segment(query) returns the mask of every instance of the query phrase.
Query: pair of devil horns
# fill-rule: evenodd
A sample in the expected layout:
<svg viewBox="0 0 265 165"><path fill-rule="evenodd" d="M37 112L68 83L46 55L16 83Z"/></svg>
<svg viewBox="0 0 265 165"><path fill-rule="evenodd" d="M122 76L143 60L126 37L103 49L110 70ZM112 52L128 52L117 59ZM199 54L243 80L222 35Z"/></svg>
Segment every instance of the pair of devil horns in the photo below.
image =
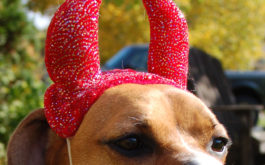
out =
<svg viewBox="0 0 265 165"><path fill-rule="evenodd" d="M188 61L188 53L189 49L188 42L187 23L182 13L176 6L172 0L143 0L149 18L151 31L151 39L149 48L148 67L149 73L145 73L128 70L116 70L103 73L100 69L98 38L98 23L99 11L101 0L67 0L61 6L55 14L48 29L45 51L45 61L48 73L54 84L47 89L44 100L45 111L45 115L50 126L59 136L66 138L74 135L82 121L83 117L90 107L105 90L111 87L126 83L147 84L168 84L186 90L187 83Z"/></svg>

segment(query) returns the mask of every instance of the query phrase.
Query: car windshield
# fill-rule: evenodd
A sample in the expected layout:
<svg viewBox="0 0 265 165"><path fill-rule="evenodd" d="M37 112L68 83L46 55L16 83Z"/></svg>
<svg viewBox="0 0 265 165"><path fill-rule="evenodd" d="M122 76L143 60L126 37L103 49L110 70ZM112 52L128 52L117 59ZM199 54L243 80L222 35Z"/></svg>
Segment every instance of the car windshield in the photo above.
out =
<svg viewBox="0 0 265 165"><path fill-rule="evenodd" d="M104 67L107 69L122 69L121 61L123 61L125 55L129 53L131 49L130 47L126 47L121 50L107 62L106 63Z"/></svg>
<svg viewBox="0 0 265 165"><path fill-rule="evenodd" d="M106 63L104 67L108 70L113 69L132 69L140 71L146 71L147 69L148 48L148 46L131 46L125 48L120 51L112 58Z"/></svg>

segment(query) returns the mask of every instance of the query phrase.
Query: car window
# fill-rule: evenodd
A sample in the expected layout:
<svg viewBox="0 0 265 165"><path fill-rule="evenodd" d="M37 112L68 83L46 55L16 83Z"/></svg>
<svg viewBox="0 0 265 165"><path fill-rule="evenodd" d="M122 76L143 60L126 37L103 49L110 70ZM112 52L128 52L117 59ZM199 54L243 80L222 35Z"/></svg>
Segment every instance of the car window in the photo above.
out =
<svg viewBox="0 0 265 165"><path fill-rule="evenodd" d="M104 70L119 69L133 69L139 71L147 71L147 66L148 50L148 46L128 46L130 47L126 47L121 50L114 56L103 66Z"/></svg>
<svg viewBox="0 0 265 165"><path fill-rule="evenodd" d="M130 53L130 54L126 60L125 58L122 62L123 67L126 69L128 68L140 71L146 71L147 69L147 63L148 53L148 49L144 49L142 48L140 49L133 49Z"/></svg>
<svg viewBox="0 0 265 165"><path fill-rule="evenodd" d="M121 50L114 56L108 61L106 63L104 66L107 70L114 69L123 69L122 62L123 61L125 60L130 53L131 52L131 48L130 47L126 47Z"/></svg>

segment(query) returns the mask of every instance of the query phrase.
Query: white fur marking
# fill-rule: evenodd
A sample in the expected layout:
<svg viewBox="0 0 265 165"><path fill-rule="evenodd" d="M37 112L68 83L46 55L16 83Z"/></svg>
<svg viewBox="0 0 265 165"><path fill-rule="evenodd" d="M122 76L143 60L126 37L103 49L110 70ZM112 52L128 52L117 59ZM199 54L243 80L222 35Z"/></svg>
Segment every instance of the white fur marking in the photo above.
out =
<svg viewBox="0 0 265 165"><path fill-rule="evenodd" d="M187 162L193 162L198 164L199 165L222 165L222 163L215 158L202 152L192 148L185 142L183 138L180 134L179 132L178 132L181 142L185 148L189 151L190 154L180 155L178 155L182 157L182 161Z"/></svg>

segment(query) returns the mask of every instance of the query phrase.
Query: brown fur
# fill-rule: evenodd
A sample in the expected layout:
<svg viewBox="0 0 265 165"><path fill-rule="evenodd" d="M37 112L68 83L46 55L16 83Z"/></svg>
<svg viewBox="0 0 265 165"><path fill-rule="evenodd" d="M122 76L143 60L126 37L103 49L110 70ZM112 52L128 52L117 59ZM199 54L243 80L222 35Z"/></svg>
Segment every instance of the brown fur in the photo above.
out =
<svg viewBox="0 0 265 165"><path fill-rule="evenodd" d="M228 137L224 127L220 124L212 113L200 100L190 93L183 91L167 85L147 85L125 84L108 89L104 93L89 110L85 116L80 127L74 136L70 138L73 163L74 165L97 164L139 164L174 164L179 165L184 163L175 156L181 154L189 154L189 151L182 145L181 138L184 138L186 143L196 149L209 155L206 148L213 136L219 136ZM41 109L29 115L16 130L10 141L8 148L8 160L10 165L23 164L43 164L44 160L48 165L64 165L69 163L67 149L65 140L55 135L48 127ZM139 133L147 135L155 142L154 151L151 155L137 158L129 158L121 155L109 147L106 142L121 136L126 133ZM224 163L226 155L219 159Z"/></svg>

